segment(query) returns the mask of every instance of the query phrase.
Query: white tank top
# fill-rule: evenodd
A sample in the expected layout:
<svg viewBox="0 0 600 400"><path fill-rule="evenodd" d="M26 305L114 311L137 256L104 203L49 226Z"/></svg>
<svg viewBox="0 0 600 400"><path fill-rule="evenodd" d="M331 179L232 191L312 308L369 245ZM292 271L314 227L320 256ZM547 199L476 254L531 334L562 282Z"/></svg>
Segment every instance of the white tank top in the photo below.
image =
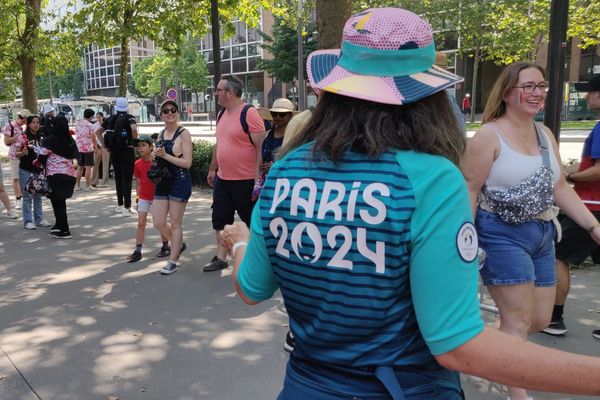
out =
<svg viewBox="0 0 600 400"><path fill-rule="evenodd" d="M517 152L505 141L500 131L495 125L490 123L485 125L490 127L496 134L500 143L500 154L493 164L485 184L491 189L502 189L517 185L527 178L534 174L537 170L543 166L542 155L528 155ZM553 175L553 184L556 185L560 176L561 171L552 145L549 138L546 139L548 143L551 168ZM542 132L546 135L546 131Z"/></svg>

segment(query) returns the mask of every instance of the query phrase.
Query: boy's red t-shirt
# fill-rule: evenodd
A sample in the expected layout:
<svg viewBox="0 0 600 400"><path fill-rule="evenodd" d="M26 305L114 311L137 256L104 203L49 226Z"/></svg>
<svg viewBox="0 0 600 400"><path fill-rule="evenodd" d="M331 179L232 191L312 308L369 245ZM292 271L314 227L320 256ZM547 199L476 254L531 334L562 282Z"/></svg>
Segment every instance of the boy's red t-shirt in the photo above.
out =
<svg viewBox="0 0 600 400"><path fill-rule="evenodd" d="M152 161L150 160L137 159L134 165L134 176L140 180L139 198L148 201L152 201L154 197L155 188L155 184L147 177L147 173L151 166Z"/></svg>

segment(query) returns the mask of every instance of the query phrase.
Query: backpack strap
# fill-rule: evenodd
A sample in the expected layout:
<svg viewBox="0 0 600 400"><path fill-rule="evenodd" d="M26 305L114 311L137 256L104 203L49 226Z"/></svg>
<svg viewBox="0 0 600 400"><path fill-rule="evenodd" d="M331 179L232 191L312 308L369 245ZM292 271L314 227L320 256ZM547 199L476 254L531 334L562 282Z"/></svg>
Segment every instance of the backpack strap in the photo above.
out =
<svg viewBox="0 0 600 400"><path fill-rule="evenodd" d="M251 105L246 103L243 108L240 115L240 123L244 132L246 133L251 143L254 145L249 129L249 127L247 121L247 113L249 108L254 107ZM218 113L217 116L216 120L216 124L218 124L225 110L223 107Z"/></svg>

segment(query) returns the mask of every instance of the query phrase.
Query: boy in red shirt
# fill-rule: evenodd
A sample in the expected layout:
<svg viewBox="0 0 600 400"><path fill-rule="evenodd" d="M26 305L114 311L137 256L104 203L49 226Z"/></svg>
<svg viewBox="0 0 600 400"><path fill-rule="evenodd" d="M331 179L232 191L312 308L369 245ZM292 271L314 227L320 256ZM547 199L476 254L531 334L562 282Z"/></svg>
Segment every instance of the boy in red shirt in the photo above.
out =
<svg viewBox="0 0 600 400"><path fill-rule="evenodd" d="M138 222L136 234L136 246L134 252L126 258L130 262L136 262L142 259L142 247L145 235L145 229L147 221L147 216L152 204L154 198L155 184L151 182L147 175L152 163L152 152L154 145L151 136L147 135L140 135L139 139L134 139L133 145L137 147L140 157L134 164L134 176L136 180L136 190L138 201L137 209L138 215ZM166 257L170 255L170 248L166 239L161 234L162 246L160 251L156 257Z"/></svg>

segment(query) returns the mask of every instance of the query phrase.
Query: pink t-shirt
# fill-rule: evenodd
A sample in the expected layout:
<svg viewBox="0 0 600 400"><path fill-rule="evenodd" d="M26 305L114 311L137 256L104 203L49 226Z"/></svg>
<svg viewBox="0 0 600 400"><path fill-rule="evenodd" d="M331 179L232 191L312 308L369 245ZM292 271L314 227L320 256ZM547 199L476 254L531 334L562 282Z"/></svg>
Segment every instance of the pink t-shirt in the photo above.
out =
<svg viewBox="0 0 600 400"><path fill-rule="evenodd" d="M11 121L5 125L3 132L5 136L10 137L19 136L24 132L20 125L17 124L16 121ZM13 142L9 147L9 159L13 160L17 159L16 154L16 142ZM12 129L10 128L12 124Z"/></svg>
<svg viewBox="0 0 600 400"><path fill-rule="evenodd" d="M39 155L47 155L48 157L46 164L46 175L48 176L56 174L61 174L76 177L76 172L72 160L65 158L55 154L47 148L41 146Z"/></svg>
<svg viewBox="0 0 600 400"><path fill-rule="evenodd" d="M240 116L245 102L234 110L226 110L223 114L216 127L218 174L219 178L227 180L242 180L253 179L256 177L257 165L257 151L255 146L250 140L249 135L244 132L240 122ZM264 123L256 108L250 107L247 112L246 119L250 133L259 133L265 131Z"/></svg>
<svg viewBox="0 0 600 400"><path fill-rule="evenodd" d="M80 153L86 153L93 152L93 142L94 132L92 123L86 119L82 119L77 122L75 127L76 141L77 148Z"/></svg>

